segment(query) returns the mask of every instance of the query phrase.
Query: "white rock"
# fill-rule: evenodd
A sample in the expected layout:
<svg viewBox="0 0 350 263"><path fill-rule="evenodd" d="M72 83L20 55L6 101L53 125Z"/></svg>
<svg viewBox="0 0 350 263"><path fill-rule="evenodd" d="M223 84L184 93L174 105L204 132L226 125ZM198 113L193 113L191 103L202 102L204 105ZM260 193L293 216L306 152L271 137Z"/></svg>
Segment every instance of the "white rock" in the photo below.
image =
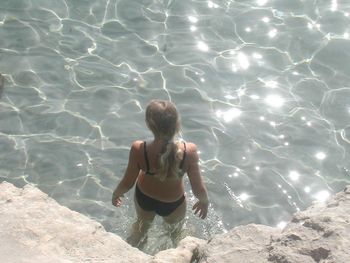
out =
<svg viewBox="0 0 350 263"><path fill-rule="evenodd" d="M192 262L192 258L198 257L200 245L201 246L206 245L206 241L204 240L193 237L187 237L180 241L180 242L176 249L170 249L162 251L157 253L154 258L151 262L154 263L187 263Z"/></svg>
<svg viewBox="0 0 350 263"><path fill-rule="evenodd" d="M21 189L15 187L8 183L4 182L0 184L0 262L12 263L27 262L75 262L119 262L132 263L149 262L152 257L143 253L129 245L116 235L106 232L100 224L76 212L70 210L60 205L41 191L29 185Z"/></svg>
<svg viewBox="0 0 350 263"><path fill-rule="evenodd" d="M4 182L0 184L0 262L12 263L70 263L74 262L155 263L254 263L297 263L301 262L340 263L350 263L350 186L325 203L318 203L305 210L294 215L292 219L283 230L266 226L253 224L236 227L227 233L214 236L211 240L207 241L192 237L187 237L180 242L177 248L162 251L154 256L148 255L130 246L115 234L106 232L102 225L80 214L62 206L36 188L29 185L21 189L15 187L11 184Z"/></svg>
<svg viewBox="0 0 350 263"><path fill-rule="evenodd" d="M216 236L207 244L199 248L202 252L198 257L197 262L204 263L212 263L216 262L225 263L243 263L252 262L262 263L266 262L283 263L313 263L317 262L340 263L350 263L350 185L344 191L339 193L327 203L316 203L305 211L297 213L287 225L281 233L279 229L260 225L250 225L237 227L227 233Z"/></svg>
<svg viewBox="0 0 350 263"><path fill-rule="evenodd" d="M268 254L266 249L266 245L269 244L272 235L280 232L280 229L262 225L248 224L250 225L236 227L227 233L216 236L210 240L208 244L201 248L202 254L198 257L202 258L200 262L218 262L222 263L227 262L233 263L236 262L253 263L257 262L262 263L267 262Z"/></svg>

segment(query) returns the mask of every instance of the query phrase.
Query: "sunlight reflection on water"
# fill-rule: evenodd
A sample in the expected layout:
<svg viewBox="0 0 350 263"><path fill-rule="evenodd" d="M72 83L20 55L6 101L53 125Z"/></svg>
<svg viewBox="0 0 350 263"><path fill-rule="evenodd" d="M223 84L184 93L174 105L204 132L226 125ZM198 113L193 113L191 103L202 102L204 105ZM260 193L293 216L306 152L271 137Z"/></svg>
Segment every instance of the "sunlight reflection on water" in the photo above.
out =
<svg viewBox="0 0 350 263"><path fill-rule="evenodd" d="M201 221L194 217L190 208L195 200L186 179L189 206L184 233L206 238L241 224L260 223L283 228L293 213L308 206L314 201L326 201L329 196L349 183L350 122L349 51L349 5L335 1L270 1L266 0L246 1L106 1L4 1L0 3L0 22L1 50L0 72L7 79L0 104L1 180L7 180L21 186L27 183L33 183L64 205L83 213L101 222L107 230L115 232L125 238L134 214L132 191L126 195L123 208L116 210L110 204L111 193L124 171L131 141L151 137L144 124L144 109L150 99L157 98L170 99L176 103L181 114L183 127L181 136L187 141L194 141L200 150L200 164L212 202L208 220ZM151 239L163 238L166 228L157 235L157 229L153 229ZM152 253L159 248L149 247Z"/></svg>

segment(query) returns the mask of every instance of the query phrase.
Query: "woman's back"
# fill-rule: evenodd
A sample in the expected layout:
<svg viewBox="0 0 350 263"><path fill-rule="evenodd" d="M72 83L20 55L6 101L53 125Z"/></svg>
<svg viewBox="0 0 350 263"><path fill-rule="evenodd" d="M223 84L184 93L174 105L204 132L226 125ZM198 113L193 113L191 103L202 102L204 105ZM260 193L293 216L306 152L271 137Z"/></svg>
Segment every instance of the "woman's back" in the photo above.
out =
<svg viewBox="0 0 350 263"><path fill-rule="evenodd" d="M152 197L165 202L171 202L178 199L184 194L184 187L182 177L187 170L188 164L187 160L188 158L187 150L189 143L179 143L178 146L181 153L179 165L179 174L177 175L167 174L163 182L157 176L157 169L159 154L161 151L163 146L161 142L155 140L149 143L141 141L135 142L138 146L137 162L139 165L141 171L138 177L138 186L142 192Z"/></svg>

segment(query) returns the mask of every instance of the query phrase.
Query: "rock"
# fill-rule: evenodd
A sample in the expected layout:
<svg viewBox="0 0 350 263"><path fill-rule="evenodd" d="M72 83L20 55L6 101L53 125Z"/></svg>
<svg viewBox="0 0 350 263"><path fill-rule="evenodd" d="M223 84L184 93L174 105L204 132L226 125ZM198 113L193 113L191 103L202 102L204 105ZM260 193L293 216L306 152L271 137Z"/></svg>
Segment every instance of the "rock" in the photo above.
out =
<svg viewBox="0 0 350 263"><path fill-rule="evenodd" d="M202 253L199 255L200 261L198 262L228 262L232 263L237 262L242 262L246 263L253 262L257 262L262 263L267 262L268 252L266 246L270 242L272 234L276 234L281 231L278 229L263 225L249 224L249 225L237 227L227 233L218 235L211 239L205 246L200 248Z"/></svg>
<svg viewBox="0 0 350 263"><path fill-rule="evenodd" d="M30 262L60 262L131 262L149 262L152 257L143 253L137 249L130 246L119 237L111 233L106 232L100 224L76 212L70 210L60 205L41 191L27 184L22 190L8 183L4 182L0 184L0 262L13 263Z"/></svg>
<svg viewBox="0 0 350 263"><path fill-rule="evenodd" d="M262 263L266 262L283 263L311 262L330 263L350 263L350 185L326 203L316 203L306 210L295 214L291 220L283 230L262 225L251 224L237 227L223 234L217 235L208 241L192 237L187 237L180 242L177 248L162 251L153 256L148 255L129 245L116 235L108 232L98 223L80 214L62 206L33 186L28 185L21 189L15 187L11 184L4 182L0 184L0 262L32 263L36 262L45 263L99 262L132 263L245 263L253 262Z"/></svg>
<svg viewBox="0 0 350 263"><path fill-rule="evenodd" d="M204 263L215 262L226 263L256 262L261 263L265 262L284 263L313 263L317 262L340 263L350 262L350 189L348 185L344 191L339 193L326 203L316 203L306 210L295 214L287 226L281 231L275 228L259 225L250 225L237 227L225 234L217 235L205 245L198 249L202 251L197 258L197 262Z"/></svg>
<svg viewBox="0 0 350 263"><path fill-rule="evenodd" d="M206 245L206 241L204 240L193 237L187 237L180 241L180 242L176 249L170 249L162 251L157 253L154 258L151 262L154 263L186 263L193 262L194 259L198 257L199 251L200 246Z"/></svg>
<svg viewBox="0 0 350 263"><path fill-rule="evenodd" d="M286 227L281 234L275 237L269 246L269 260L272 262L283 262L287 263L306 262L333 262L335 263L350 262L350 187L347 187L344 191L338 194L325 204L321 203L316 203L306 210L298 213L294 215L291 221Z"/></svg>

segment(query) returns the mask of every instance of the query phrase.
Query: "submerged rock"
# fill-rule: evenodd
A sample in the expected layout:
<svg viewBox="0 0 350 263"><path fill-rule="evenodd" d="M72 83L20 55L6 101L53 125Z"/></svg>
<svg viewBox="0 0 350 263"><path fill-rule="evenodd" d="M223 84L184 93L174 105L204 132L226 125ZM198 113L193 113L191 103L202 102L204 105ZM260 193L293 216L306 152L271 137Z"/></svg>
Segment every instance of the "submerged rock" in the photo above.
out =
<svg viewBox="0 0 350 263"><path fill-rule="evenodd" d="M61 263L82 262L169 263L224 263L273 262L277 263L320 262L344 263L350 261L350 186L326 203L316 203L306 210L295 214L289 224L282 230L262 225L251 224L246 226L239 226L224 234L217 235L208 241L192 237L187 237L181 241L176 249L163 250L154 256L148 255L130 246L116 235L105 231L102 225L80 214L62 206L35 187L28 185L23 188L17 188L11 184L4 182L0 184L0 262L12 263L29 262L56 262Z"/></svg>

